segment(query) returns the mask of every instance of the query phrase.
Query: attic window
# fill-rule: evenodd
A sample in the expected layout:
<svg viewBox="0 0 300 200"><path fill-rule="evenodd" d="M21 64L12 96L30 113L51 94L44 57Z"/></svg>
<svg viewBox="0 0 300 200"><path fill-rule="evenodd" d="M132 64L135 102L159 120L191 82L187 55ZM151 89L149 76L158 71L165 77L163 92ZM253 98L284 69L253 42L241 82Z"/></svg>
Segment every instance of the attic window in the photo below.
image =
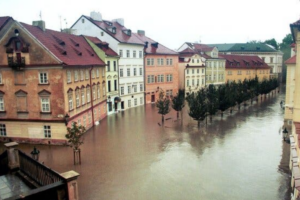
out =
<svg viewBox="0 0 300 200"><path fill-rule="evenodd" d="M112 22L106 21L104 21L108 26L112 26Z"/></svg>
<svg viewBox="0 0 300 200"><path fill-rule="evenodd" d="M125 30L122 31L126 34L126 35L131 36L131 30L129 29Z"/></svg>
<svg viewBox="0 0 300 200"><path fill-rule="evenodd" d="M82 18L81 22L82 20L82 24L83 23L86 21Z"/></svg>
<svg viewBox="0 0 300 200"><path fill-rule="evenodd" d="M66 55L67 55L67 52L63 49L59 47L56 45L53 46L57 49L55 50L59 51L61 54Z"/></svg>
<svg viewBox="0 0 300 200"><path fill-rule="evenodd" d="M79 47L79 43L75 42L74 40L70 38L71 42L77 47Z"/></svg>
<svg viewBox="0 0 300 200"><path fill-rule="evenodd" d="M77 49L73 48L73 49L77 55L82 56L82 52L78 51Z"/></svg>
<svg viewBox="0 0 300 200"><path fill-rule="evenodd" d="M116 27L113 27L112 29L112 33L116 33Z"/></svg>
<svg viewBox="0 0 300 200"><path fill-rule="evenodd" d="M57 37L53 35L52 35L54 39L55 39L57 43L61 45L65 45L65 42Z"/></svg>
<svg viewBox="0 0 300 200"><path fill-rule="evenodd" d="M102 30L100 34L102 35L100 36L104 36L104 32Z"/></svg>
<svg viewBox="0 0 300 200"><path fill-rule="evenodd" d="M156 48L158 48L158 43L157 42L155 43L151 43L151 47L152 46Z"/></svg>
<svg viewBox="0 0 300 200"><path fill-rule="evenodd" d="M86 51L91 55L89 56L94 56L94 52L93 54L90 50L86 49Z"/></svg>

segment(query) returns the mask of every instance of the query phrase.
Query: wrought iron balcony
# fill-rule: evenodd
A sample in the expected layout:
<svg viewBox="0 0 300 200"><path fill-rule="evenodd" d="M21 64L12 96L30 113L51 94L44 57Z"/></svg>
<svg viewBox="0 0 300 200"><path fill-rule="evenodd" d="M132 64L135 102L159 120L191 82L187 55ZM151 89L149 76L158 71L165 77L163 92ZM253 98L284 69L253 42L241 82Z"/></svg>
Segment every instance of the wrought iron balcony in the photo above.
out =
<svg viewBox="0 0 300 200"><path fill-rule="evenodd" d="M25 57L7 57L8 61L8 66L15 70L23 70L25 66Z"/></svg>

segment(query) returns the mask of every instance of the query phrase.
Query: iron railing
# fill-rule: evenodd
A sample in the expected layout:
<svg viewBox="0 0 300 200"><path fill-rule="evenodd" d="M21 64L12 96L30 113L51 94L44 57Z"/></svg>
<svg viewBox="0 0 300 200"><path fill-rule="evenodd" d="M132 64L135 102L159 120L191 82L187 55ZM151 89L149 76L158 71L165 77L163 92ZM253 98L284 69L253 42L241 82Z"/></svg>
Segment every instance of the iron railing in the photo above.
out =
<svg viewBox="0 0 300 200"><path fill-rule="evenodd" d="M22 172L32 179L41 186L45 186L51 184L61 181L65 180L64 179L61 175L49 168L38 162L32 158L21 151L19 151L20 168L21 172Z"/></svg>

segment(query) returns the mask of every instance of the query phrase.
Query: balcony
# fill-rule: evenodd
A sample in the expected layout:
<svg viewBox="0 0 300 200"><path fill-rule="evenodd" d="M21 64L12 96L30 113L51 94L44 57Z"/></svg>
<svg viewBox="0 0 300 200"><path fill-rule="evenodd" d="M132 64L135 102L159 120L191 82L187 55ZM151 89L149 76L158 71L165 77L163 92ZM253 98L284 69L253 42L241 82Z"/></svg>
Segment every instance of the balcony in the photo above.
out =
<svg viewBox="0 0 300 200"><path fill-rule="evenodd" d="M12 68L14 70L15 70L19 71L24 69L25 65L25 57L15 56L17 57L7 57L8 61L8 66Z"/></svg>

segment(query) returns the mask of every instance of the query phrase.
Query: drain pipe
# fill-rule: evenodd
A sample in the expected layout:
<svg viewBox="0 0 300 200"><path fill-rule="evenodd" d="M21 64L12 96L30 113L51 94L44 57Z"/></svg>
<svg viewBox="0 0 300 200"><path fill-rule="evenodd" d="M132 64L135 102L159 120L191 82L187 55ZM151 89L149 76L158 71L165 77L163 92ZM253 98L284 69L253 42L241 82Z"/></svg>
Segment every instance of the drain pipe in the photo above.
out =
<svg viewBox="0 0 300 200"><path fill-rule="evenodd" d="M92 114L92 128L94 125L94 112L93 107L94 109L93 100L94 102L93 97L93 93L92 78L92 71L94 67L95 66L91 66L90 70L89 71L90 86L91 90L90 88L90 94L91 100L90 98L91 102Z"/></svg>

